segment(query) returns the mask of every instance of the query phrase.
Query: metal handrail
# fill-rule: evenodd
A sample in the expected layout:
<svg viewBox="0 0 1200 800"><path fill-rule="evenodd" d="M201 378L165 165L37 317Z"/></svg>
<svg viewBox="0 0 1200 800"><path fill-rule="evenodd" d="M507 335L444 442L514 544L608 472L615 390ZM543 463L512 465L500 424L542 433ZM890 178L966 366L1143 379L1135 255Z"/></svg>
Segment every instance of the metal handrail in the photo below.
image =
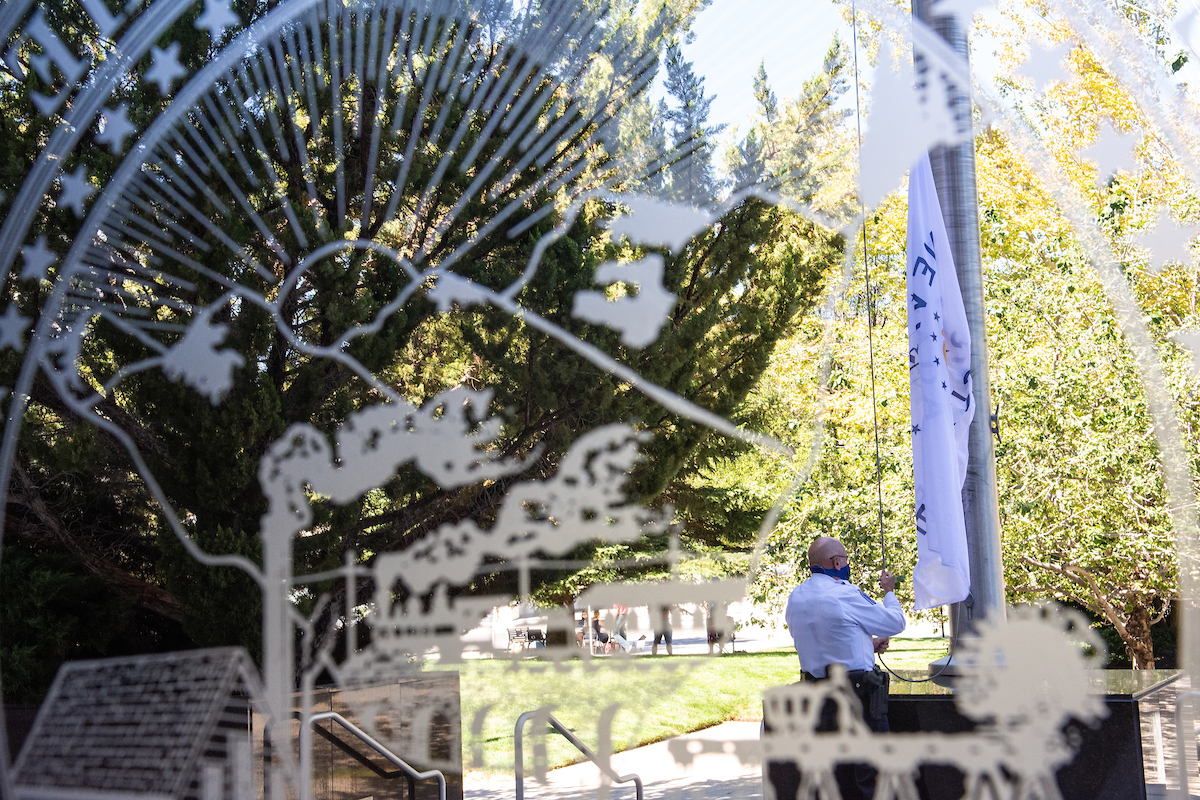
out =
<svg viewBox="0 0 1200 800"><path fill-rule="evenodd" d="M524 800L523 785L523 749L522 742L525 723L532 717L544 715L549 725L580 751L606 775L616 783L634 782L637 800L643 800L643 784L638 774L619 775L609 766L603 765L597 755L551 714L537 711L523 713L518 719L515 728L515 758L516 800Z"/></svg>
<svg viewBox="0 0 1200 800"><path fill-rule="evenodd" d="M328 719L336 722L353 734L405 773L411 781L436 777L439 785L439 800L446 800L447 796L446 781L443 773L437 769L433 769L421 772L412 767L381 743L337 712L329 711L313 714L309 719L310 725Z"/></svg>

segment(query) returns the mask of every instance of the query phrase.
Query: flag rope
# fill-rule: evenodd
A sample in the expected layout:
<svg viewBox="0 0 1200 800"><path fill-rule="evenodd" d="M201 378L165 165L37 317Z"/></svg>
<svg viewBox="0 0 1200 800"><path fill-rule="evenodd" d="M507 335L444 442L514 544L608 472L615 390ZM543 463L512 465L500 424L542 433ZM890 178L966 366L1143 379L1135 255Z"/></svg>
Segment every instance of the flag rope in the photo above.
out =
<svg viewBox="0 0 1200 800"><path fill-rule="evenodd" d="M866 208L860 192L860 206L862 213L862 244L867 306L869 364L873 419L880 544L881 568L886 570L887 558L882 490L882 473L873 345L873 330L875 314L874 295L871 284L869 261L869 245ZM853 57L855 80L856 128L860 165L862 141L858 55L857 18L856 3L852 3L852 23Z"/></svg>

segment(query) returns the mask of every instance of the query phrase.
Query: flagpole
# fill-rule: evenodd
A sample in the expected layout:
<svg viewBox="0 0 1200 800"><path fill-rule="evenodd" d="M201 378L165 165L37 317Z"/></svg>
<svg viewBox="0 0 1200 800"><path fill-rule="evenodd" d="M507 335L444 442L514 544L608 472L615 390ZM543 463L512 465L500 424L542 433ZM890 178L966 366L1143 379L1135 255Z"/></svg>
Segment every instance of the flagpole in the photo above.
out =
<svg viewBox="0 0 1200 800"><path fill-rule="evenodd" d="M1004 619L1005 595L1000 538L1000 528L986 334L986 324L973 135L967 135L959 145L934 147L929 156L971 336L971 373L976 411L969 432L967 474L962 491L971 577L971 594L966 601L951 605L952 636L972 635L978 621L988 618ZM912 0L913 16L937 32L969 65L968 37L965 26L954 16L933 16L933 0ZM973 126L971 117L970 86L959 87L962 101L955 103L958 124L968 133Z"/></svg>

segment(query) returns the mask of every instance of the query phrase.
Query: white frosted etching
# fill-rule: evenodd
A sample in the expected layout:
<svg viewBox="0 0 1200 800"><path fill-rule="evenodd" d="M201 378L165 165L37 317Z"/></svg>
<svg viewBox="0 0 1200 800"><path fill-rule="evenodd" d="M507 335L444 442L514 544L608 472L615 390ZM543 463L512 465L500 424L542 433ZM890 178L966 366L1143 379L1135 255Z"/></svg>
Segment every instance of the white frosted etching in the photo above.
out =
<svg viewBox="0 0 1200 800"><path fill-rule="evenodd" d="M994 6L994 0L935 0L932 7L932 15L937 16L954 16L962 29L970 29L975 15Z"/></svg>
<svg viewBox="0 0 1200 800"><path fill-rule="evenodd" d="M462 767L461 749L449 748L449 758L440 758L431 746L431 732L437 724L443 725L452 741L461 738L461 715L459 704L443 696L423 694L415 697L388 696L355 705L357 714L364 723L363 727L376 738L388 744L394 752L403 753L415 763L428 767L456 770Z"/></svg>
<svg viewBox="0 0 1200 800"><path fill-rule="evenodd" d="M660 583L617 582L597 584L588 588L579 595L579 602L601 608L611 607L619 604L654 607L659 606L674 606L693 603L723 605L742 600L746 595L748 583L742 578L703 581L699 583L679 580ZM679 624L677 619L672 625Z"/></svg>
<svg viewBox="0 0 1200 800"><path fill-rule="evenodd" d="M639 195L616 195L613 199L622 206L627 208L628 212L617 217L609 223L609 231L618 236L626 236L636 243L653 247L667 247L677 254L689 240L715 222L716 218L711 212L681 203L666 201Z"/></svg>
<svg viewBox="0 0 1200 800"><path fill-rule="evenodd" d="M499 435L501 420L489 413L492 390L473 390L457 387L440 393L418 408L399 402L373 406L351 414L337 432L338 456L343 465L327 483L334 498L345 502L390 476L399 464L412 460L421 471L444 488L451 488L501 476L521 469L524 464L500 461L497 452L485 448Z"/></svg>
<svg viewBox="0 0 1200 800"><path fill-rule="evenodd" d="M460 663L468 646L461 638L475 627L496 607L507 605L512 598L500 595L449 598L444 586L438 586L427 607L420 598L394 602L388 598L389 589L385 586L378 601L382 611L370 619L373 638L369 644L351 654L336 669L340 685L351 687L385 682L397 675L418 671L424 658L432 652L437 651L439 663L449 664ZM478 651L479 646L469 648Z"/></svg>
<svg viewBox="0 0 1200 800"><path fill-rule="evenodd" d="M743 765L752 765L760 763L762 759L762 748L760 740L691 740L673 739L668 744L668 751L677 763L686 766L690 765L698 756L721 753L735 755Z"/></svg>
<svg viewBox="0 0 1200 800"><path fill-rule="evenodd" d="M596 538L623 542L663 528L667 521L662 513L629 501L623 490L629 470L638 460L638 442L646 437L624 424L610 424L587 433L573 443L551 479L518 483L510 488L492 527L485 530L471 520L446 524L403 552L379 554L374 564L379 586L392 587L398 580L419 596L441 581L458 586L469 581L487 556L513 558L526 557L540 551L550 554L566 553L580 543Z"/></svg>
<svg viewBox="0 0 1200 800"><path fill-rule="evenodd" d="M1103 119L1099 122L1096 141L1091 145L1079 150L1079 156L1096 164L1098 168L1097 178L1099 183L1105 183L1119 171L1137 172L1138 162L1134 150L1143 137L1138 132L1125 133L1116 128L1109 119Z"/></svg>
<svg viewBox="0 0 1200 800"><path fill-rule="evenodd" d="M113 15L107 8L102 0L80 0L80 4L102 35L110 37L119 29L121 24L126 18L125 13Z"/></svg>
<svg viewBox="0 0 1200 800"><path fill-rule="evenodd" d="M1189 266L1192 261L1191 243L1200 229L1200 225L1177 223L1168 205L1162 205L1158 208L1156 220L1149 229L1131 238L1134 243L1149 250L1149 265L1152 272L1157 273L1169 263L1177 263L1185 267Z"/></svg>
<svg viewBox="0 0 1200 800"><path fill-rule="evenodd" d="M1035 88L1039 91L1043 91L1054 82L1069 82L1070 74L1063 68L1063 60L1075 45L1070 41L1047 46L1040 42L1034 42L1029 56L1019 67L1016 74L1033 80Z"/></svg>
<svg viewBox="0 0 1200 800"><path fill-rule="evenodd" d="M585 290L575 293L572 315L593 323L605 325L621 333L621 343L630 347L643 348L655 341L675 304L676 296L663 287L664 263L661 255L651 254L632 263L605 262L596 269L595 279L598 284L623 284L636 287L636 295L624 294L611 301L605 292Z"/></svg>
<svg viewBox="0 0 1200 800"><path fill-rule="evenodd" d="M952 143L958 139L957 127L949 109L945 86L938 77L926 82L923 92L916 88L912 65L904 55L895 53L889 41L885 37L880 44L879 63L874 75L873 97L874 103L867 121L860 154L859 190L866 207L874 207L891 191L897 188L912 162L922 153L938 143Z"/></svg>
<svg viewBox="0 0 1200 800"><path fill-rule="evenodd" d="M1038 747L1059 748L1068 742L1058 729L1071 718L1090 723L1108 716L1101 694L1093 691L1087 671L1106 662L1107 650L1091 623L1079 612L1054 604L1010 607L1006 622L984 625L979 637L968 640L963 648L964 674L955 697L962 712L973 719L1023 739L1013 744L1027 750L1034 764L1033 750ZM1053 766L1048 757L1044 766ZM1041 739L1036 745L1028 739Z"/></svg>
<svg viewBox="0 0 1200 800"><path fill-rule="evenodd" d="M206 768L214 770L229 784L250 784L251 776L242 774L246 739L229 733L244 728L249 714L262 711L262 690L252 661L242 649L222 648L68 663L58 673L13 772L16 799L25 800L49 797L105 796L184 797ZM215 796L235 800L249 799L222 792Z"/></svg>
<svg viewBox="0 0 1200 800"><path fill-rule="evenodd" d="M155 83L160 94L165 97L170 95L176 82L188 75L187 71L178 60L182 45L178 42L174 42L166 48L152 47L152 66L144 73L143 78L146 82Z"/></svg>
<svg viewBox="0 0 1200 800"><path fill-rule="evenodd" d="M492 644L466 644L462 636L509 596L454 596L489 569L518 570L525 601L531 571L589 541L622 542L667 529L672 510L643 508L626 490L649 435L628 421L578 431L557 466L547 468L536 445L507 458L502 430L513 411L492 409L493 393L470 374L417 407L355 358L353 345L381 329L412 300L429 300L442 312L490 304L684 419L792 459L796 453L660 387L527 305L523 290L589 200L617 203L611 236L677 253L754 190L697 209L640 194L671 155L623 144L621 109L648 88L663 39L675 34L673 11L641 11L635 27L600 3L521 3L512 23L495 22L496 3L281 0L258 10L254 27L243 28L230 0L129 2L118 15L98 0L79 3L103 38L62 37L44 13L16 0L3 5L7 73L19 82L31 71L46 85L29 97L54 131L3 218L0 259L20 281L55 280L14 392L6 443L14 443L39 368L69 408L121 443L180 541L202 564L241 567L263 591L263 689L244 655L235 697L252 699L278 749L269 769L240 740L231 758L215 764L200 736L181 743L157 724L195 697L195 686L151 671L134 681L92 681L74 698L75 718L53 705L59 725L24 752L14 774L20 787L36 783L34 764L90 764L86 747L111 748L121 766L95 772L130 784L41 788L39 797L112 791L172 795L172 788L139 770L156 744L163 770L197 766L185 779L207 796L251 797L251 775L283 777L254 796L311 798L311 741L295 747L292 714L310 715L314 682L327 675L340 687L377 687L418 669L433 652L446 664ZM852 693L835 681L770 694L767 713L780 730L763 741L780 756L810 759L808 794L836 792L828 766L851 752L880 766L882 797L913 797L913 765L931 761L964 767L970 792L1054 797L1053 771L1073 755L1060 727L1067 717L1093 721L1101 710L1079 687L1084 656L1059 630L1079 623L1058 612L1014 612L1009 627L988 631L972 648L960 708L982 726L971 736L882 737L862 729ZM345 418L294 424L261 460L263 563L203 553L147 466L137 441L99 408L131 373L156 368L218 404L242 371L262 368L229 347L213 309L262 313L295 359L321 361L361 382L370 404ZM884 40L862 155L859 194L874 207L897 185L918 151L962 140L961 120L989 112L991 99L962 100L971 76L957 75L927 42L918 41L916 70ZM476 485L504 499L476 516L458 512L401 552L370 553L346 540L344 568L296 576L295 542L314 531L314 508L327 496L337 505L384 486L400 472L448 489ZM597 290L577 294L575 315L618 331L626 347L645 347L655 341L675 301L663 284L664 257L652 253L635 262L601 264ZM362 258L363 272L392 270L408 281L368 319L316 337L285 310L319 274ZM576 598L595 605L706 603L727 627L726 604L746 596L746 578L694 583L678 578L675 561L670 582L595 584ZM352 703L364 727L394 748L429 758L431 721L454 713L447 705L372 700ZM528 238L543 219L555 222L507 288L473 282L452 270L472 267L478 243ZM145 738L74 741L70 726L130 686L129 714L98 722L147 723ZM567 634L568 644L544 648L540 668L578 657L587 669L640 663L623 652L610 660L576 647L571 612L556 607L546 614L548 631ZM102 324L152 354L97 378L85 340ZM29 326L29 284L12 286L0 324L0 347L23 351ZM1159 226L1146 238L1155 264L1188 260L1189 232L1160 211ZM1129 155L1140 132L1103 136L1092 152L1103 177L1137 164ZM1064 45L1035 52L1022 69L1042 88L1061 75ZM169 31L181 20L202 32L203 64L190 74ZM839 708L837 735L812 738L813 720L826 696ZM672 747L681 762L709 748L754 759L754 742ZM942 0L933 11L969 22L986 1ZM1105 57L1105 41L1063 6L1084 46ZM1161 70L1160 57L1135 53L1114 75ZM908 26L907 12L867 0L889 30ZM617 706L608 705L596 725L605 761ZM130 86L163 103L148 118ZM758 558L786 497L762 524ZM1196 353L1200 335L1190 330L1171 337ZM1185 42L1197 15L1185 11L1178 25ZM1114 32L1111 9L1086 11ZM168 703L150 704L155 692L181 688ZM301 602L336 583L303 614ZM1170 508L1189 508L1190 484ZM1138 338L1139 366L1155 360ZM513 670L528 668L524 651L512 655ZM1157 432L1169 429L1161 409L1154 411ZM1154 123L1158 104L1138 99ZM482 737L485 709L470 727ZM346 656L332 655L339 630Z"/></svg>
<svg viewBox="0 0 1200 800"><path fill-rule="evenodd" d="M42 47L42 54L30 60L35 71L43 82L52 83L55 78L50 67L54 65L67 81L67 85L52 96L48 96L39 92L31 92L31 98L41 114L48 117L55 113L66 100L71 91L84 77L90 60L85 56L76 55L60 38L39 8L25 27L25 33ZM26 77L25 71L18 65L14 73L20 80Z"/></svg>
<svg viewBox="0 0 1200 800"><path fill-rule="evenodd" d="M198 16L195 22L196 30L207 30L214 41L218 40L226 28L236 26L239 22L237 15L230 9L230 0L204 0L204 12Z"/></svg>
<svg viewBox="0 0 1200 800"><path fill-rule="evenodd" d="M259 480L270 506L261 523L264 558L264 681L269 709L287 709L294 677L290 592L292 581L292 542L311 523L313 514L307 491L323 494L342 504L383 483L400 465L411 461L431 478L452 483L471 473L473 480L499 476L522 465L500 461L476 449L477 435L485 442L495 433L492 425L479 426L491 393L454 388L437 396L418 409L401 401L370 407L349 416L337 432L337 460L324 434L309 424L295 424L271 447L260 463ZM463 649L459 638L496 604L496 598L465 598L453 604L442 592L428 612L405 615L403 606L397 610L395 627L377 630L374 649L347 664L346 681L383 680L378 655L391 673L404 669L410 655L421 656L429 647L440 646L445 660L454 662ZM322 669L340 672L327 656L332 638L306 657L301 678L311 682ZM272 728L278 736L283 720L276 715ZM393 654L388 642L400 642L399 654Z"/></svg>
<svg viewBox="0 0 1200 800"><path fill-rule="evenodd" d="M231 388L233 381L233 372L244 364L245 358L233 349L217 349L228 333L228 325L212 322L208 313L194 318L179 342L164 354L163 371L172 380L183 381L200 393L208 397L214 404L219 403Z"/></svg>
<svg viewBox="0 0 1200 800"><path fill-rule="evenodd" d="M78 363L83 344L83 335L90 319L80 321L78 328L70 331L65 335L54 339L44 345L45 349L43 356L55 369L54 375L61 390L84 392L88 389L87 384L79 372Z"/></svg>
<svg viewBox="0 0 1200 800"><path fill-rule="evenodd" d="M64 173L61 177L61 191L57 199L57 205L71 208L76 217L83 217L85 213L85 204L97 191L87 178L87 167L81 163L72 173Z"/></svg>
<svg viewBox="0 0 1200 800"><path fill-rule="evenodd" d="M1200 9L1193 6L1181 9L1175 18L1171 26L1172 30L1177 36L1177 40L1186 46L1193 56L1200 55L1200 42L1197 38L1196 24L1200 19Z"/></svg>
<svg viewBox="0 0 1200 800"><path fill-rule="evenodd" d="M31 320L21 314L16 304L10 304L5 310L4 314L0 316L0 349L10 348L18 352L25 351L25 335L31 325Z"/></svg>
<svg viewBox="0 0 1200 800"><path fill-rule="evenodd" d="M128 102L122 102L115 108L105 108L101 115L101 130L95 137L97 141L108 145L111 153L118 155L125 151L125 140L138 130L128 118Z"/></svg>
<svg viewBox="0 0 1200 800"><path fill-rule="evenodd" d="M915 771L920 764L954 765L965 774L966 798L981 798L989 790L995 797L1060 798L1054 773L1073 758L1078 744L1062 728L1073 719L1092 726L1108 714L1101 697L1091 686L1088 670L1105 662L1105 645L1080 613L1053 605L1010 608L1007 622L985 624L978 638L961 638L960 667L962 673L954 699L959 712L978 724L974 733L873 733L863 721L861 707L842 666L833 664L830 681L804 682L767 690L764 696L763 758L794 761L801 773L800 800L841 798L832 771L839 762L863 762L880 770L876 798L916 798ZM836 706L834 729L818 731L827 702Z"/></svg>
<svg viewBox="0 0 1200 800"><path fill-rule="evenodd" d="M20 274L20 279L30 279L39 280L46 277L48 269L57 259L58 255L47 247L46 235L38 236L33 246L21 248L21 253L24 261L24 265Z"/></svg>
<svg viewBox="0 0 1200 800"><path fill-rule="evenodd" d="M1180 330L1171 335L1170 338L1189 352L1192 358L1191 366L1193 371L1200 375L1200 330L1191 329L1193 330Z"/></svg>
<svg viewBox="0 0 1200 800"><path fill-rule="evenodd" d="M317 493L328 495L338 502L347 502L387 480L401 464L412 462L429 477L447 488L499 476L521 469L523 464L498 461L495 454L478 448L496 435L498 420L484 420L491 392L455 388L437 395L419 409L401 401L372 406L351 414L337 430L337 460L324 435L311 425L295 424L271 449L271 457L264 460L260 473L266 495L304 519L308 514L298 514L302 485L309 485Z"/></svg>
<svg viewBox="0 0 1200 800"><path fill-rule="evenodd" d="M439 311L444 313L450 311L455 303L463 307L487 303L492 294L480 285L452 273L442 273L437 276L435 284L428 294L429 299L435 303Z"/></svg>

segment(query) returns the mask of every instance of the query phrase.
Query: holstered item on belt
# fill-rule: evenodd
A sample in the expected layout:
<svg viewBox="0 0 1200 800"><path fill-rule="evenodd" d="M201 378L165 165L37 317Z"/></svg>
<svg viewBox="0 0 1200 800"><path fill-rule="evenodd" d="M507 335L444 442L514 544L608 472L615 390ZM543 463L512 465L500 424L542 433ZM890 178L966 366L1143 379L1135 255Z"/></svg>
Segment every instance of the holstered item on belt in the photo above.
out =
<svg viewBox="0 0 1200 800"><path fill-rule="evenodd" d="M878 720L887 714L890 682L890 676L877 666L871 671L851 671L847 673L856 695L862 704L866 716Z"/></svg>
<svg viewBox="0 0 1200 800"><path fill-rule="evenodd" d="M890 675L876 666L871 670L849 670L845 674L862 706L865 716L875 720L887 715L890 684ZM806 671L801 674L804 681L821 681L828 680L828 676L818 677Z"/></svg>

